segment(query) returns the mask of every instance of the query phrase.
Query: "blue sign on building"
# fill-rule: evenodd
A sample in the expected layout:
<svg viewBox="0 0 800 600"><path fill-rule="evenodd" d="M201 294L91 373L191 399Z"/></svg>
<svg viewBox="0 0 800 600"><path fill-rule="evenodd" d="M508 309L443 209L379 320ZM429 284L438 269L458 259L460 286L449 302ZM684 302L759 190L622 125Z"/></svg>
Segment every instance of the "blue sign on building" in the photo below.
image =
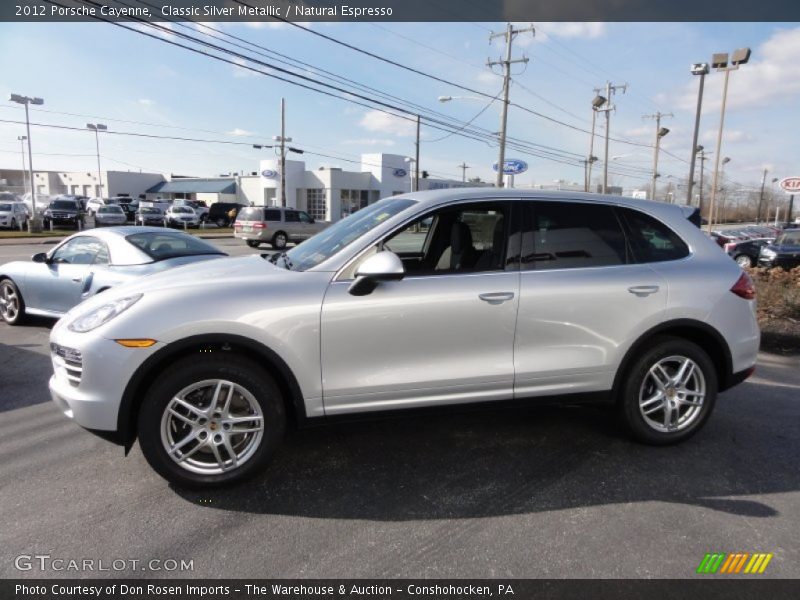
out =
<svg viewBox="0 0 800 600"><path fill-rule="evenodd" d="M518 159L505 159L504 164L503 173L507 175L514 175L522 173L528 169L528 165L525 161ZM495 162L492 169L496 172L498 169L498 164Z"/></svg>

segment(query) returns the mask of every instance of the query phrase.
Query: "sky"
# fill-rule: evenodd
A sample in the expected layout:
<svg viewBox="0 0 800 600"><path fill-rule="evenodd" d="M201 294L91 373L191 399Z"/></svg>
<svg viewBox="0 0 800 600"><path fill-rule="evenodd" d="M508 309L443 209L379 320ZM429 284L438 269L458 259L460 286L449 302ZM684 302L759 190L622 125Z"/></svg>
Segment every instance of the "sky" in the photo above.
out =
<svg viewBox="0 0 800 600"><path fill-rule="evenodd" d="M100 134L102 169L145 171L204 176L257 171L260 159L274 157L274 149L252 149L252 143L268 144L280 130L280 99L287 99L286 128L294 146L335 158L304 154L307 167L336 166L355 171L361 153L384 152L414 156L414 123L314 92L164 43L177 38L167 33L157 40L106 23L1 23L0 28L0 120L24 121L22 107L5 100L10 92L44 98L46 104L31 109L31 122L77 127L79 131L32 127L35 169L96 171L95 140L85 123L104 123L112 130L158 135L232 141L234 145ZM686 180L699 79L689 74L690 63L710 61L712 53L748 46L754 50L750 62L731 74L722 156L730 158L725 175L746 186L759 186L764 167L773 178L800 174L800 23L535 23L536 34L520 34L514 41L514 57L527 56L530 62L512 67L511 101L573 127L569 127L510 106L508 135L574 154L573 162L588 155L591 121L594 88L627 83L627 91L614 96L615 111L611 115L611 137L652 145L656 124L644 115L673 113L661 123L671 131L663 140L659 182ZM494 132L499 130L500 104L371 58L289 25L272 23L214 23L209 26L451 117ZM494 96L500 92L503 80L485 62L500 58L500 42L489 43L489 32L502 30L503 23L311 23L304 26L454 83ZM492 165L497 159L498 145L436 131L422 122L420 167L439 177L461 178L460 163L468 164L467 176L493 181ZM646 187L654 158L651 147L610 142L611 183L627 187ZM556 162L509 149L505 157L526 160L530 169L516 179L517 185L546 184L558 180L583 183L583 166ZM699 142L709 149L715 147L724 74L712 72L707 78ZM24 125L0 121L0 168L19 168L22 163L17 135L24 135ZM594 154L602 159L603 119L599 119ZM446 94L457 98L444 104L436 99ZM198 25L193 34L211 31Z"/></svg>

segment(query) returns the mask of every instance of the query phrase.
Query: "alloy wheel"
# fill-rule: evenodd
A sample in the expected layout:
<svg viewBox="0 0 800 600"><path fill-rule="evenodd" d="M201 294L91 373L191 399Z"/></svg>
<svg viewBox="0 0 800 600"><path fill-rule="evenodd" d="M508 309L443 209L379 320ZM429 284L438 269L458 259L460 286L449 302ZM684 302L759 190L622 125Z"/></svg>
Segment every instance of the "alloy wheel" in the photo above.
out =
<svg viewBox="0 0 800 600"><path fill-rule="evenodd" d="M706 382L703 372L696 362L686 356L674 355L659 360L648 370L640 387L638 403L640 412L646 424L651 428L660 432L673 432L685 429L694 423L700 416L706 395Z"/></svg>
<svg viewBox="0 0 800 600"><path fill-rule="evenodd" d="M257 401L251 392L237 383L220 379L210 379L197 382L182 389L167 404L161 419L161 441L168 456L181 467L193 473L205 475L215 475L229 472L240 467L249 461L259 448L264 435L264 417Z"/></svg>
<svg viewBox="0 0 800 600"><path fill-rule="evenodd" d="M6 280L0 284L0 313L5 320L12 323L17 317L19 313L19 297L13 284L10 281Z"/></svg>
<svg viewBox="0 0 800 600"><path fill-rule="evenodd" d="M750 267L752 266L752 262L749 256L745 255L741 255L736 258L737 265L738 264L742 267Z"/></svg>

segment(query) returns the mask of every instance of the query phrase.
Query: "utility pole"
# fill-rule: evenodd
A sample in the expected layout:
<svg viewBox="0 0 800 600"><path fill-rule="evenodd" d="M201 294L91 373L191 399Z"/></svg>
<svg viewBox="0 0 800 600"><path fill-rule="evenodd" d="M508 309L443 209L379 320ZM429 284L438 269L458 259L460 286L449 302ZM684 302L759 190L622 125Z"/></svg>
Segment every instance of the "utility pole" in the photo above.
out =
<svg viewBox="0 0 800 600"><path fill-rule="evenodd" d="M419 177L420 173L419 169L420 151L420 117L419 113L416 117L416 131L415 154L415 172L414 176L415 182L415 191L419 191Z"/></svg>
<svg viewBox="0 0 800 600"><path fill-rule="evenodd" d="M700 170L699 189L698 210L702 218L702 213L704 206L704 162L709 159L705 155L705 151L703 146L698 146L698 160L700 160ZM710 220L710 214L709 217Z"/></svg>
<svg viewBox="0 0 800 600"><path fill-rule="evenodd" d="M605 112L606 121L605 136L604 170L602 194L607 194L608 184L609 143L610 129L610 111L615 110L615 106L611 103L613 95L620 89L624 94L627 90L627 83L622 85L617 85L607 82L606 89L606 100L604 108L597 108L598 112ZM595 89L595 93L599 95L600 89Z"/></svg>
<svg viewBox="0 0 800 600"><path fill-rule="evenodd" d="M759 201L756 219L756 223L759 224L761 219L762 210L764 198L765 184L768 170L766 167L763 172L760 193Z"/></svg>
<svg viewBox="0 0 800 600"><path fill-rule="evenodd" d="M462 170L462 182L466 182L466 170L472 167L468 166L465 162L462 162L462 164L457 166Z"/></svg>
<svg viewBox="0 0 800 600"><path fill-rule="evenodd" d="M644 115L643 119L654 119L656 122L656 131L654 149L654 158L652 179L651 188L651 200L656 200L657 179L659 176L657 169L661 138L669 133L669 129L661 127L661 119L665 117L671 117L675 116L671 113L664 114L659 111L652 115Z"/></svg>
<svg viewBox="0 0 800 600"><path fill-rule="evenodd" d="M694 63L691 69L692 74L700 77L698 96L694 127L689 177L687 188L687 205L691 206L693 201L692 194L694 182L694 176L696 157L699 150L698 145L698 140L703 98L705 77L709 72L709 65L706 63Z"/></svg>
<svg viewBox="0 0 800 600"><path fill-rule="evenodd" d="M27 136L18 136L17 138L20 143L21 147L22 165L23 187L23 196L27 189L27 184L26 165L25 156L24 143L27 139Z"/></svg>
<svg viewBox="0 0 800 600"><path fill-rule="evenodd" d="M501 124L499 144L499 155L497 169L496 185L498 188L503 187L503 182L505 155L505 148L507 125L507 117L509 101L510 75L511 63L527 63L529 59L523 56L522 58L512 60L512 50L513 38L520 33L529 32L535 34L535 29L533 25L523 28L515 29L511 23L508 23L505 31L500 33L491 33L489 38L490 44L496 37L504 37L506 42L506 53L505 60L492 61L487 59L487 66L492 67L500 64L504 68L503 102L501 110Z"/></svg>
<svg viewBox="0 0 800 600"><path fill-rule="evenodd" d="M285 99L281 98L281 134L278 136L273 136L273 140L280 143L279 149L280 155L280 206L287 207L286 198L286 180L285 176L286 152L286 142L291 142L293 138L285 136Z"/></svg>
<svg viewBox="0 0 800 600"><path fill-rule="evenodd" d="M600 108L608 99L598 94L599 90L595 89L595 97L592 102L592 124L590 138L589 154L584 164L585 168L585 180L584 191L590 192L592 168L593 163L597 161L597 157L594 154L594 143L596 127L596 121L597 113Z"/></svg>

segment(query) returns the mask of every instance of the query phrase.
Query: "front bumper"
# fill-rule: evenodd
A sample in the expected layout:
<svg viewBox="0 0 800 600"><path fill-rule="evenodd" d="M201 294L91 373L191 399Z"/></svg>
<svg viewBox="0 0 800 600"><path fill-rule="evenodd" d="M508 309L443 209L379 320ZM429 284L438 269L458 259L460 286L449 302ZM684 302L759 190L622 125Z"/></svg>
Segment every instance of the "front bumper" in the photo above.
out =
<svg viewBox="0 0 800 600"><path fill-rule="evenodd" d="M51 357L54 373L48 382L52 400L66 416L85 428L97 432L115 432L118 428L118 418L120 405L125 388L138 367L164 344L158 343L149 348L125 348L114 341L93 333L83 334L71 332L64 327L56 326L51 335L51 348L61 348L78 352L81 358L80 367L76 368L75 359L69 362L51 349Z"/></svg>

